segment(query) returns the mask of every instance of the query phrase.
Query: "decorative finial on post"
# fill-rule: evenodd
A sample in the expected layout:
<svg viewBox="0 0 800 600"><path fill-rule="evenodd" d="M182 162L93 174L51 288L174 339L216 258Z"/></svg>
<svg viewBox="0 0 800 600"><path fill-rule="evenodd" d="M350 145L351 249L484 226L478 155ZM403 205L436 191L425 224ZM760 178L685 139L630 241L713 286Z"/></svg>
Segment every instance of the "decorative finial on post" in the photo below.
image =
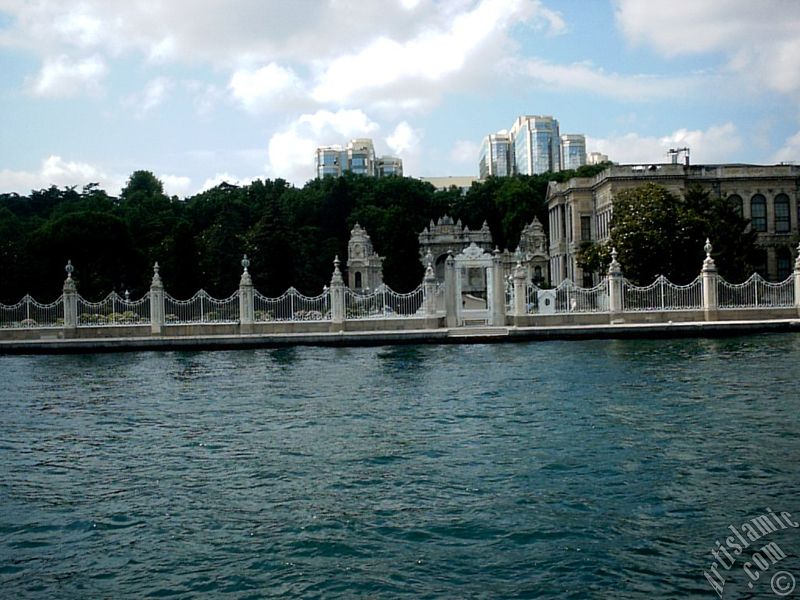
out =
<svg viewBox="0 0 800 600"><path fill-rule="evenodd" d="M611 253L611 261L609 265L609 275L615 276L620 275L622 271L620 263L618 261L618 253L615 247L613 247Z"/></svg>
<svg viewBox="0 0 800 600"><path fill-rule="evenodd" d="M796 271L800 272L800 243L798 243L798 245L796 253L797 254L794 267ZM800 302L800 298L798 298L799 303Z"/></svg>
<svg viewBox="0 0 800 600"><path fill-rule="evenodd" d="M130 294L129 290L126 289L124 293L125 301L128 302L130 301Z"/></svg>
<svg viewBox="0 0 800 600"><path fill-rule="evenodd" d="M425 258L426 267L432 267L433 263L433 257L432 253L430 249L428 249Z"/></svg>
<svg viewBox="0 0 800 600"><path fill-rule="evenodd" d="M704 246L704 250L706 254L706 257L703 262L703 271L716 271L716 267L715 262L711 255L713 248L709 238L707 238Z"/></svg>
<svg viewBox="0 0 800 600"><path fill-rule="evenodd" d="M337 253L334 260L334 270L331 281L331 285L343 285L344 283L341 271L340 270L340 261Z"/></svg>
<svg viewBox="0 0 800 600"><path fill-rule="evenodd" d="M248 270L248 268L250 265L250 261L245 253L240 263L243 269L243 271L240 280L240 287L252 286L252 280Z"/></svg>
<svg viewBox="0 0 800 600"><path fill-rule="evenodd" d="M156 261L153 267L153 275L151 283L151 287L163 287L159 272L160 268L158 262Z"/></svg>
<svg viewBox="0 0 800 600"><path fill-rule="evenodd" d="M71 260L68 260L65 269L67 276L64 282L64 290L69 291L76 290L75 282L72 277L72 273L74 272L74 267L71 262Z"/></svg>

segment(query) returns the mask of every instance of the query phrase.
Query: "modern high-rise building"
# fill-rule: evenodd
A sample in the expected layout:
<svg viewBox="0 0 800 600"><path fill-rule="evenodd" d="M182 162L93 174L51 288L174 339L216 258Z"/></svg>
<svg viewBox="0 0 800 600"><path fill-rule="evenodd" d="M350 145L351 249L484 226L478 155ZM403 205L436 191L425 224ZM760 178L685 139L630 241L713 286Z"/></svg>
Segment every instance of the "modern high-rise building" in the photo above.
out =
<svg viewBox="0 0 800 600"><path fill-rule="evenodd" d="M347 170L347 157L341 146L334 145L317 148L315 152L315 172L317 178L322 178L326 176L331 176L336 177L341 176L342 172Z"/></svg>
<svg viewBox="0 0 800 600"><path fill-rule="evenodd" d="M563 170L574 170L582 166L586 165L587 158L586 151L586 140L584 135L580 134L565 134L560 137L561 141L561 166Z"/></svg>
<svg viewBox="0 0 800 600"><path fill-rule="evenodd" d="M509 176L513 174L513 147L511 135L507 131L502 131L495 134L490 134L484 138L481 148L479 162L479 173L480 179L484 179L489 176Z"/></svg>
<svg viewBox="0 0 800 600"><path fill-rule="evenodd" d="M349 168L348 170L356 174L375 176L375 153L372 140L367 138L352 139L346 146L346 150Z"/></svg>
<svg viewBox="0 0 800 600"><path fill-rule="evenodd" d="M390 156L381 156L376 159L376 177L382 177L391 176L393 175L403 177L403 163L401 158Z"/></svg>
<svg viewBox="0 0 800 600"><path fill-rule="evenodd" d="M550 116L520 116L514 123L510 131L513 141L514 165L513 172L517 174L532 175L561 170L561 155L559 125L557 120Z"/></svg>
<svg viewBox="0 0 800 600"><path fill-rule="evenodd" d="M401 158L388 156L376 157L372 140L368 138L352 139L343 149L340 145L325 146L317 148L315 152L315 176L319 178L330 176L338 177L347 172L370 176L403 175L403 167Z"/></svg>

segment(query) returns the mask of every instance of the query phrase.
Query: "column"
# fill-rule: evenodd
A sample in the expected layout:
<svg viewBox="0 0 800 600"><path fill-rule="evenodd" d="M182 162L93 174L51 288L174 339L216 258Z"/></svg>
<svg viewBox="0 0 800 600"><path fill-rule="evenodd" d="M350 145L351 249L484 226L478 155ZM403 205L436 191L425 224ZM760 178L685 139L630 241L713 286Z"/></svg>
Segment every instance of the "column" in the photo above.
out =
<svg viewBox="0 0 800 600"><path fill-rule="evenodd" d="M493 326L505 326L506 305L505 282L501 253L496 247L492 260L492 289L488 291L492 294L492 310L489 316L489 324Z"/></svg>
<svg viewBox="0 0 800 600"><path fill-rule="evenodd" d="M159 274L159 267L158 262L154 262L153 275L150 288L150 300L151 334L159 336L162 332L165 321L164 298L164 287Z"/></svg>
<svg viewBox="0 0 800 600"><path fill-rule="evenodd" d="M717 292L718 279L716 266L711 254L713 247L707 238L704 248L706 255L703 264L702 273L703 307L705 315L705 321L716 320L718 307Z"/></svg>
<svg viewBox="0 0 800 600"><path fill-rule="evenodd" d="M254 287L248 269L250 262L245 253L241 262L243 270L240 280L239 287L239 297L240 333L252 333L254 318Z"/></svg>
<svg viewBox="0 0 800 600"><path fill-rule="evenodd" d="M527 286L526 269L522 265L520 260L518 260L513 270L514 310L514 314L518 317L527 316L526 298Z"/></svg>
<svg viewBox="0 0 800 600"><path fill-rule="evenodd" d="M343 330L345 318L344 283L340 268L340 261L337 254L334 261L334 270L329 288L331 307L331 316L333 328L339 330Z"/></svg>
<svg viewBox="0 0 800 600"><path fill-rule="evenodd" d="M69 259L65 269L67 275L63 287L64 330L65 336L69 336L74 335L77 329L78 320L77 307L77 301L78 295L76 285L72 275L74 267Z"/></svg>
<svg viewBox="0 0 800 600"><path fill-rule="evenodd" d="M433 264L433 257L429 250L426 256L427 265L423 281L424 313L425 317L436 317L436 292L437 284Z"/></svg>
<svg viewBox="0 0 800 600"><path fill-rule="evenodd" d="M448 251L448 256L445 262L445 298L446 320L446 326L450 328L458 326L458 302L460 302L460 290L457 289L455 260L451 251Z"/></svg>
<svg viewBox="0 0 800 600"><path fill-rule="evenodd" d="M615 248L613 248L611 254L612 259L608 271L607 278L609 293L609 309L612 321L617 320L622 314L624 310L623 299L623 275L620 263L617 260L618 254Z"/></svg>

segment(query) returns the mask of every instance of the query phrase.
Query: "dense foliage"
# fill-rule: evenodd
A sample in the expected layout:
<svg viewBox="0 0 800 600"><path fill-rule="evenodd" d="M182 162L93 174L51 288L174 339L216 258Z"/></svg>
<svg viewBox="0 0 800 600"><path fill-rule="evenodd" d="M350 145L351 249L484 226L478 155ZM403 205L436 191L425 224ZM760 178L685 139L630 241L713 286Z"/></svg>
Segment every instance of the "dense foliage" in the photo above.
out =
<svg viewBox="0 0 800 600"><path fill-rule="evenodd" d="M659 275L665 275L675 283L684 284L692 281L700 272L705 255L703 249L705 239L710 238L714 247L714 258L721 275L731 281L742 281L752 273L756 234L748 228L748 221L738 214L735 207L719 198L712 198L708 190L689 188L681 199L659 185L648 183L642 186L623 191L615 197L609 241L603 245L588 243L581 247L578 260L580 265L590 270L603 272L609 263L611 248L616 248L619 254L618 259L627 278L640 284L649 284Z"/></svg>
<svg viewBox="0 0 800 600"><path fill-rule="evenodd" d="M275 296L292 285L306 293L318 293L330 279L335 254L345 260L350 229L357 221L368 230L376 251L385 257L384 278L391 287L403 292L414 288L422 278L417 236L430 221L448 213L473 229L488 221L497 246L515 249L522 227L536 215L546 225L545 197L548 180L594 175L603 167L585 167L580 170L528 177L494 178L475 184L464 195L455 189L440 191L417 179L393 177L376 179L354 176L310 181L300 189L282 180L258 180L244 186L221 185L183 200L165 195L161 182L147 170L133 173L117 199L91 183L82 189L49 187L26 195L0 194L0 302L15 302L27 292L45 302L59 296L67 258L72 260L81 295L96 300L113 290L130 290L132 298L138 298L148 289L154 261L158 261L166 288L175 297L186 298L202 287L217 297L229 295L238 286L241 256L246 252L252 261L250 269L257 290Z"/></svg>

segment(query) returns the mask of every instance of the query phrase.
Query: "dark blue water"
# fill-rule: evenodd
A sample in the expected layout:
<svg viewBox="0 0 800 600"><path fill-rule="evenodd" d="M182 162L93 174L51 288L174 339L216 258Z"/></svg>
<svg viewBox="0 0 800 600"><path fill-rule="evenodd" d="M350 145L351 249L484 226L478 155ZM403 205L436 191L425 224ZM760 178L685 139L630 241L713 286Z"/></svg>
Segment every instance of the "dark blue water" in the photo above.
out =
<svg viewBox="0 0 800 600"><path fill-rule="evenodd" d="M387 347L348 349L308 348L208 353L152 353L78 356L0 357L0 596L4 598L654 598L716 597L703 574L714 560L709 551L728 529L770 509L800 515L800 336L787 334L718 340L560 342L504 345ZM724 597L773 597L767 572L750 591L738 565L730 571ZM800 578L800 529L772 534L789 556L772 570L791 567Z"/></svg>

